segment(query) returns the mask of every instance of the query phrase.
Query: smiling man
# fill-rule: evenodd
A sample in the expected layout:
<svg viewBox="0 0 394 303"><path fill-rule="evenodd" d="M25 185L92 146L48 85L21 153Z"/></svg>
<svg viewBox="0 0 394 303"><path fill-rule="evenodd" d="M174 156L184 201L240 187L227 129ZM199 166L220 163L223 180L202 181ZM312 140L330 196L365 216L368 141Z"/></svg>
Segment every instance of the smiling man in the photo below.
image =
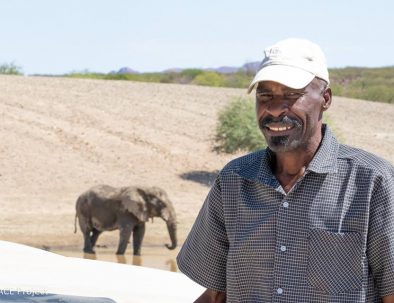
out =
<svg viewBox="0 0 394 303"><path fill-rule="evenodd" d="M217 178L178 257L179 270L208 289L194 302L317 302L321 303L368 302L394 303L394 169L391 164L370 153L338 143L328 126L322 123L323 114L330 106L332 98L325 58L319 46L306 40L298 39L288 39L279 42L265 50L265 57L248 91L256 90L256 115L258 123L268 145L267 149L255 152L234 160L225 166Z"/></svg>

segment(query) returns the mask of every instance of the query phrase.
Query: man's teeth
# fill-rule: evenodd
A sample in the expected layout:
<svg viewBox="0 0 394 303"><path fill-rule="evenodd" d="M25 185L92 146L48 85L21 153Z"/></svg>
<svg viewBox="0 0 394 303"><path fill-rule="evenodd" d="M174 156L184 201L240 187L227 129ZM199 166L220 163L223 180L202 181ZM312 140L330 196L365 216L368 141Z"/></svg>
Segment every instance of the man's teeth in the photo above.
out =
<svg viewBox="0 0 394 303"><path fill-rule="evenodd" d="M289 126L285 127L270 127L268 128L272 131L283 131L291 129L291 127Z"/></svg>

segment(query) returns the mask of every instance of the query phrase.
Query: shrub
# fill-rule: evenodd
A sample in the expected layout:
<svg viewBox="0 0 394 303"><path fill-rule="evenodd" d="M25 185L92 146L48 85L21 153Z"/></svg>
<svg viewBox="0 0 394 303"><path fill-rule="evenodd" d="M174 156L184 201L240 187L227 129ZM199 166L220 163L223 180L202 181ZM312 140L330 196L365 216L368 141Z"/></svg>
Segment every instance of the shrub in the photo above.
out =
<svg viewBox="0 0 394 303"><path fill-rule="evenodd" d="M351 67L330 69L330 76L331 86L334 95L353 98L357 98L390 103L394 103L394 67L371 68ZM213 71L209 71L198 69L186 69L179 72L148 73L132 74L103 74L91 73L88 71L77 73L72 73L66 76L75 77L101 79L124 80L151 82L171 83L194 84L208 86L237 87L246 89L253 77L250 71L244 70L240 70L234 73L226 74L221 74ZM0 72L1 73L12 73L12 71L20 72L15 65L12 64L4 67L7 72Z"/></svg>
<svg viewBox="0 0 394 303"><path fill-rule="evenodd" d="M334 95L342 96L346 97L363 99L390 103L394 103L394 67L370 68L350 67L339 69L331 69L330 72L331 85Z"/></svg>
<svg viewBox="0 0 394 303"><path fill-rule="evenodd" d="M200 69L185 69L178 73L182 78L188 79L188 82L185 83L190 83L195 77L203 73L204 73L204 71Z"/></svg>
<svg viewBox="0 0 394 303"><path fill-rule="evenodd" d="M223 86L227 87L231 87L244 88L246 92L246 89L249 85L251 81L251 77L250 77L243 71L239 71L237 72L224 75L225 79L224 80L224 84Z"/></svg>
<svg viewBox="0 0 394 303"><path fill-rule="evenodd" d="M216 130L214 150L218 152L232 153L243 150L248 151L253 151L266 147L265 141L257 125L256 119L254 102L249 98L236 98L230 103L220 112L219 111L218 124Z"/></svg>
<svg viewBox="0 0 394 303"><path fill-rule="evenodd" d="M204 72L202 73L197 75L192 82L194 84L208 86L216 86L214 87L224 86L224 76L215 72Z"/></svg>
<svg viewBox="0 0 394 303"><path fill-rule="evenodd" d="M20 75L22 74L21 67L18 66L13 63L5 63L1 65L0 66L0 74L16 75Z"/></svg>

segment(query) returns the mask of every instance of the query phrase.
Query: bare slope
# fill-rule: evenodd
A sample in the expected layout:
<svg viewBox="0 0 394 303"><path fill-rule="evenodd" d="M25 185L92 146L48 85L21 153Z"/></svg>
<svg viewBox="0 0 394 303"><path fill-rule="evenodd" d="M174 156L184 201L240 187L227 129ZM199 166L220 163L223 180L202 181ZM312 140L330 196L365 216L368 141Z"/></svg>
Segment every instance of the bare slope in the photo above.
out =
<svg viewBox="0 0 394 303"><path fill-rule="evenodd" d="M245 90L169 84L151 84L120 81L102 81L77 79L0 76L0 155L0 206L1 220L0 239L41 246L58 246L81 247L82 236L73 234L75 200L80 193L95 184L104 183L119 186L139 184L160 186L166 190L173 201L177 212L179 224L179 239L182 243L209 189L207 183L212 175L235 155L217 155L211 149L217 113L232 97L245 95ZM333 107L329 110L330 117L344 142L361 147L380 155L394 163L394 121L394 105L384 104L335 97ZM144 244L162 244L167 237L164 223L158 218L153 224L149 224ZM114 244L117 240L117 234L105 235L108 243Z"/></svg>

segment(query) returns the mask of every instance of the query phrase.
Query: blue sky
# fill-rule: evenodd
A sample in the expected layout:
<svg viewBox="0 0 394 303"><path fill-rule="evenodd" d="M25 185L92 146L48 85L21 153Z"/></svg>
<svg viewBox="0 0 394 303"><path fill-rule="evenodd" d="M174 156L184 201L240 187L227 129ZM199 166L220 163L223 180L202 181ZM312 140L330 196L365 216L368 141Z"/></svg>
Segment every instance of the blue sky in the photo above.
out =
<svg viewBox="0 0 394 303"><path fill-rule="evenodd" d="M327 1L293 0L260 1L168 0L161 1L145 0L14 0L10 1L0 0L0 35L1 39L0 64L12 62L20 66L25 74L58 74L85 70L107 72L126 66L142 72L162 70L175 67L197 67L240 66L249 61L261 61L264 48L284 38L297 37L309 39L319 44L326 54L329 67L360 66L383 66L394 65L394 1L336 0Z"/></svg>

